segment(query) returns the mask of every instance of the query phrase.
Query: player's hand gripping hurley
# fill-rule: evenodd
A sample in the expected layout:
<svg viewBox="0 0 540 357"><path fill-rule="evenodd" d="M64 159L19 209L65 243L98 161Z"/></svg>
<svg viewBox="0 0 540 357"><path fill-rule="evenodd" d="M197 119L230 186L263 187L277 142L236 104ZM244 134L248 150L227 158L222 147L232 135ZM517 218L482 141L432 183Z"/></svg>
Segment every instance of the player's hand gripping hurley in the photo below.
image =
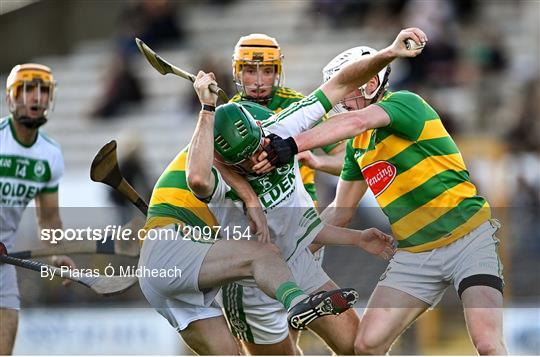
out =
<svg viewBox="0 0 540 357"><path fill-rule="evenodd" d="M194 82L196 78L194 75L181 69L165 60L157 54L148 46L144 42L138 38L134 39L140 51L151 65L153 67L160 73L163 75L170 73L186 79L192 82ZM209 88L211 92L215 94L225 103L229 101L228 97L224 91L216 85L211 84Z"/></svg>

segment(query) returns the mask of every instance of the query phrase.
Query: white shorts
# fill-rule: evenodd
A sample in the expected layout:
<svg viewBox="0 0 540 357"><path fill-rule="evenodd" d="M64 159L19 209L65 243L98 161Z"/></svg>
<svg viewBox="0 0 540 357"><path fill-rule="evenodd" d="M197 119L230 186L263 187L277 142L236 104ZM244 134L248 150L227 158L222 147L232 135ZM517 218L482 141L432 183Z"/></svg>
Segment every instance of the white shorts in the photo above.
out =
<svg viewBox="0 0 540 357"><path fill-rule="evenodd" d="M258 344L273 344L284 340L288 335L287 312L280 302L269 297L257 287L244 284L240 282L224 286L217 299L223 307L231 330L236 337L242 340ZM297 284L308 294L315 292L331 279L328 276L307 247L295 259L288 262L289 267Z"/></svg>
<svg viewBox="0 0 540 357"><path fill-rule="evenodd" d="M149 269L156 269L171 270L176 268L181 270L181 276L174 275L165 277L140 277L139 281L142 292L150 304L178 331L184 330L193 321L214 317L222 315L222 311L214 300L219 288L199 290L198 283L199 274L204 258L213 244L212 243L187 240L180 239L176 240L152 240L146 239L141 250L139 262L139 267L145 267ZM174 225L169 225L156 231L174 230Z"/></svg>
<svg viewBox="0 0 540 357"><path fill-rule="evenodd" d="M419 253L413 253L405 251L398 251L391 260L386 270L380 277L378 286L386 286L402 291L423 301L433 307L439 302L448 286L452 283L460 295L468 286L481 285L493 286L502 292L503 280L502 271L503 267L497 252L499 241L494 235L500 226L497 220L491 220L484 223L466 235L446 246Z"/></svg>
<svg viewBox="0 0 540 357"><path fill-rule="evenodd" d="M325 246L322 246L321 248L314 253L313 254L315 261L317 261L318 265L322 267L325 253Z"/></svg>
<svg viewBox="0 0 540 357"><path fill-rule="evenodd" d="M6 264L0 264L0 308L11 309L20 309L19 289L18 288L16 271L15 266Z"/></svg>

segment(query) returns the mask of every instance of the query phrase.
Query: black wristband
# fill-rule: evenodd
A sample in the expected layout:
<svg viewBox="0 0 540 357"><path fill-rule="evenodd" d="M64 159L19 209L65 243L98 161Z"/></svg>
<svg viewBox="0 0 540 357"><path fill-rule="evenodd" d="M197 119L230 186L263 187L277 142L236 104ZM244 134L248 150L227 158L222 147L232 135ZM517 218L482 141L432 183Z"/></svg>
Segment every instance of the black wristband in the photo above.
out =
<svg viewBox="0 0 540 357"><path fill-rule="evenodd" d="M286 141L291 149L293 156L297 154L298 154L298 148L296 143L293 137L288 137L288 138L284 140Z"/></svg>
<svg viewBox="0 0 540 357"><path fill-rule="evenodd" d="M201 110L207 111L210 112L215 112L216 108L215 106L206 104L202 104L202 106Z"/></svg>

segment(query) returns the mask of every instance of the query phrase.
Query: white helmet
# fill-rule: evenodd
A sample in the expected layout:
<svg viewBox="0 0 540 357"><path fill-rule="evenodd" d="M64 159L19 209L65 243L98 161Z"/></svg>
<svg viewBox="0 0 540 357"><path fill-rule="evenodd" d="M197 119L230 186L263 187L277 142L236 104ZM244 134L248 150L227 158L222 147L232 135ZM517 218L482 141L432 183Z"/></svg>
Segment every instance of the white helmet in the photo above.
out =
<svg viewBox="0 0 540 357"><path fill-rule="evenodd" d="M350 63L360 59L364 55L375 55L378 51L367 46L359 46L344 51L331 60L323 69L323 78L324 82L328 81L332 77L342 68ZM383 86L382 90L386 89L387 85L387 71L389 70L389 66L385 66L378 74L379 83L377 88L369 96L366 92L367 83L360 87L359 89L365 99L372 99L379 94L382 86Z"/></svg>

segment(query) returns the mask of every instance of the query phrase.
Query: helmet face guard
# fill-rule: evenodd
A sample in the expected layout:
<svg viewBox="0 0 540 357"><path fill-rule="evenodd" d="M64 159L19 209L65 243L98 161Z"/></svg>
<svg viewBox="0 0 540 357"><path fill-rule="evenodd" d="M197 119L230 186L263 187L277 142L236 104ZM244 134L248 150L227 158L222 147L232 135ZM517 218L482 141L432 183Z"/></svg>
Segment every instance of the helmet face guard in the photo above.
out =
<svg viewBox="0 0 540 357"><path fill-rule="evenodd" d="M248 159L261 148L264 138L263 131L247 110L237 103L229 103L219 106L216 110L214 125L214 148L226 164L231 165L237 165Z"/></svg>
<svg viewBox="0 0 540 357"><path fill-rule="evenodd" d="M274 82L271 87L277 87L281 85L283 78L282 62L283 58L279 45L275 39L264 34L252 34L250 35L241 37L235 47L232 60L233 74L233 78L238 90L242 95L242 99L248 99L254 101L266 101L270 99L272 94L266 96L262 98L254 98L250 97L246 94L248 89L243 82L242 77L242 72L245 66L250 65L255 67L257 72L257 76L260 76L260 66L271 65L275 68ZM255 87L257 91L269 89L269 86L265 87ZM256 82L260 83L260 77L258 77Z"/></svg>
<svg viewBox="0 0 540 357"><path fill-rule="evenodd" d="M56 83L53 78L50 68L39 64L23 64L14 67L8 77L6 84L6 90L9 100L9 110L12 114L15 120L30 128L36 128L44 124L47 120L48 111L54 109ZM43 110L42 116L38 118L31 118L27 115L29 110ZM34 92L35 97L32 103L28 97L29 93Z"/></svg>

